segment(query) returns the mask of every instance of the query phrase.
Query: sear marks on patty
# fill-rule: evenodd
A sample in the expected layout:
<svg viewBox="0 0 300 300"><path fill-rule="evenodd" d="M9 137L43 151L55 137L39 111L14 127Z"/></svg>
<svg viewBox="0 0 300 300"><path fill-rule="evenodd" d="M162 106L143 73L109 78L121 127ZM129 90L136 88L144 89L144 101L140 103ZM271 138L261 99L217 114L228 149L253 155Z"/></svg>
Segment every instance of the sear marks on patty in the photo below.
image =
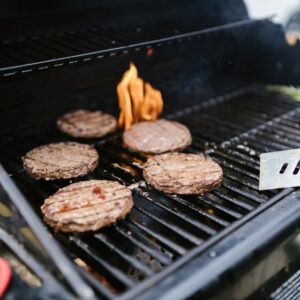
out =
<svg viewBox="0 0 300 300"><path fill-rule="evenodd" d="M117 129L117 121L115 117L109 114L105 113L101 111L93 111L80 109L66 114L61 117L57 119L57 127L63 132L73 137L80 138L99 138L113 132Z"/></svg>
<svg viewBox="0 0 300 300"><path fill-rule="evenodd" d="M72 142L61 142L59 143L54 143L41 146L33 149L24 156L22 158L24 168L33 178L38 179L52 180L59 179L66 179L85 175L95 169L99 161L99 156L95 148L89 145Z"/></svg>
<svg viewBox="0 0 300 300"><path fill-rule="evenodd" d="M167 152L178 151L182 150L191 144L192 138L189 129L185 126L175 121L170 121L163 119L161 119L156 121L142 122L134 124L129 130L123 133L123 141L127 147L135 151L148 153L152 153L157 154Z"/></svg>
<svg viewBox="0 0 300 300"><path fill-rule="evenodd" d="M202 194L207 192L220 185L223 177L223 172L221 167L217 163L210 159L196 154L176 153L168 153L164 154L158 155L149 158L144 166L143 175L147 183L153 186L157 189L167 193L182 194Z"/></svg>
<svg viewBox="0 0 300 300"><path fill-rule="evenodd" d="M74 183L58 190L55 194L46 199L41 208L46 223L57 230L67 232L77 232L94 231L112 224L118 220L124 218L130 211L133 206L132 194L130 189L115 181L99 180L91 180Z"/></svg>

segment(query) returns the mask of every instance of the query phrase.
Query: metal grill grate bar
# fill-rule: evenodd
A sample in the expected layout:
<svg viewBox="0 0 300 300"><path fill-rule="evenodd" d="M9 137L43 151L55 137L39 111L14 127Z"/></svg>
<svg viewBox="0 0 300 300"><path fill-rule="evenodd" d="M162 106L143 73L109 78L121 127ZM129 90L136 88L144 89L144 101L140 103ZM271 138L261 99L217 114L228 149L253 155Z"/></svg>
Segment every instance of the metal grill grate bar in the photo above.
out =
<svg viewBox="0 0 300 300"><path fill-rule="evenodd" d="M99 281L93 276L89 273L85 271L80 267L76 268L78 271L85 279L97 292L100 295L101 299L113 299L117 296L111 290L107 288L103 285L99 284Z"/></svg>
<svg viewBox="0 0 300 300"><path fill-rule="evenodd" d="M146 252L148 253L157 260L164 265L166 265L170 264L172 260L171 260L170 256L164 255L158 250L156 249L157 245L154 243L150 243L150 241L146 239L142 236L135 238L135 236L137 232L130 230L130 226L126 232L125 228L126 224L122 223L123 227L116 225L115 228L118 233L123 236L124 239L129 241L132 242L133 246L131 247L134 247L142 249ZM143 240L142 242L139 240Z"/></svg>
<svg viewBox="0 0 300 300"><path fill-rule="evenodd" d="M214 27L208 29L192 31L184 33L179 33L164 27L157 32L157 28L150 28L146 29L138 28L127 28L112 30L98 29L67 32L37 36L20 40L12 40L1 42L0 49L1 60L0 75L11 76L23 72L30 72L34 70L40 70L59 65L70 64L81 62L93 59L98 59L106 56L126 53L130 51L139 51L148 47L160 46L164 44L168 45L177 42L184 40L188 41L195 37L206 37L213 33L221 33L225 30L230 30L242 26L250 26L267 20L244 20L233 23ZM50 49L50 55L45 57L40 55L40 51L30 51L34 49ZM42 53L47 53L43 50Z"/></svg>
<svg viewBox="0 0 300 300"><path fill-rule="evenodd" d="M108 262L108 257L105 259L100 258L95 251L91 249L89 245L82 240L76 237L72 236L67 240L69 241L64 241L60 235L59 239L64 243L68 243L68 247L72 247L73 251L83 258L83 261L87 261L89 265L92 265L94 270L100 274L103 274L109 282L113 282L113 286L119 290L123 291L127 288L135 286L135 281L122 271L121 271L119 267L114 266Z"/></svg>
<svg viewBox="0 0 300 300"><path fill-rule="evenodd" d="M153 275L153 271L133 257L128 255L124 252L120 250L122 248L122 244L121 241L113 243L106 235L99 233L94 235L95 239L91 239L91 242L88 243L92 244L96 248L100 247L101 248L105 247L110 250L110 252L117 256L123 260L125 264L131 265L138 270L145 276L149 277L149 276Z"/></svg>
<svg viewBox="0 0 300 300"><path fill-rule="evenodd" d="M199 244L203 241L197 238L186 231L182 229L178 226L174 222L170 223L171 218L167 218L163 215L164 219L160 214L158 218L158 216L138 206L137 211L133 208L133 215L136 219L140 219L140 213L138 217L138 212L143 212L143 218L147 220L147 226L154 227L158 231L163 233L178 244L181 244L183 248L191 248L195 245Z"/></svg>
<svg viewBox="0 0 300 300"><path fill-rule="evenodd" d="M258 188L259 154L266 149L273 149L298 145L299 138L292 138L297 129L298 114L281 118L280 115L297 107L295 103L284 101L269 108L270 114L265 114L269 101L263 105L264 95L255 96L251 93L244 95L238 95L210 103L174 116L174 118L187 124L192 130L194 143L185 151L205 154L220 163L224 172L224 179L220 188L204 195L192 196L166 195L146 185L142 176L143 163L147 160L147 155L135 153L123 147L122 140L118 134L106 140L92 141L100 154L100 165L94 172L83 178L73 180L73 182L84 179L116 179L133 189L135 205L128 217L115 225L95 233L79 234L54 234L65 246L72 256L78 257L84 262L92 266L99 286L94 288L106 298L127 291L139 283L150 278L197 247L205 247L206 243L244 218L278 195L278 191L259 192ZM28 128L3 139L4 146L0 148L0 155L11 175L39 214L42 200L70 182L64 181L46 182L33 180L24 171L21 165L21 155L36 146L51 142L66 140L69 138L55 130L53 124L46 123ZM244 103L245 99L251 100L251 108L247 113L248 118L244 121L244 112L248 106ZM288 133L289 140L283 140L274 136L278 127L280 128L280 137ZM106 294L106 289L112 292ZM241 116L235 119L236 114Z"/></svg>
<svg viewBox="0 0 300 300"><path fill-rule="evenodd" d="M171 221L172 219L174 223L179 224L182 228L186 227L189 231L193 232L194 231L197 236L202 236L203 238L207 238L208 236L216 234L215 230L203 224L202 223L191 218L187 214L183 214L178 208L171 204L172 208L168 207L169 206L165 204L167 198L163 199L162 200L163 197L156 196L157 201L155 203L157 206L167 211L171 214L169 218ZM151 197L146 196L145 198L153 203L153 201ZM149 207L149 203L145 201L144 208ZM187 225L179 220L179 218L188 223ZM140 201L138 204L140 205ZM161 204L164 203L164 205ZM150 209L153 210L153 208ZM196 230L199 229L201 230Z"/></svg>
<svg viewBox="0 0 300 300"><path fill-rule="evenodd" d="M168 238L164 236L158 232L156 232L149 227L144 226L146 225L146 224L142 222L140 223L136 221L133 219L129 220L137 227L142 231L152 238L152 240L158 241L162 246L167 248L170 252L173 252L180 255L184 255L187 251L185 248L178 244L177 244Z"/></svg>
<svg viewBox="0 0 300 300"><path fill-rule="evenodd" d="M220 218L214 215L211 215L204 210L197 206L191 202L178 195L170 195L167 197L159 197L160 201L166 205L170 205L176 212L181 211L185 212L185 214L190 216L194 218L194 220L198 220L197 222L203 226L203 224L199 222L199 212L203 217L202 219L205 224L209 225L209 227L205 226L206 230L210 227L215 228L215 230L217 230L229 224L226 220ZM212 233L210 234L214 234L217 232L213 231L209 231ZM152 197L159 198L157 197L159 196L155 195ZM152 196L154 193L151 192L150 196ZM168 200L171 200L171 204L169 203L170 201Z"/></svg>

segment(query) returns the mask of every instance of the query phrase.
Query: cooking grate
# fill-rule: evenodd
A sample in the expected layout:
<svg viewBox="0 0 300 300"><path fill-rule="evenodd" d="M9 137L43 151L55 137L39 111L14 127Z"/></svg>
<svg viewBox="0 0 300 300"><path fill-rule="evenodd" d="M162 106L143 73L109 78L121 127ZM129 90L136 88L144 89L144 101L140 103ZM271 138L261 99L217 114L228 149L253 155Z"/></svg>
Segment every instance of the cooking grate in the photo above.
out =
<svg viewBox="0 0 300 300"><path fill-rule="evenodd" d="M20 73L27 73L36 70L44 70L50 67L60 67L64 65L73 65L82 62L87 62L93 59L101 59L108 56L122 55L127 54L131 51L137 52L152 47L159 47L193 39L207 36L213 34L220 34L224 31L249 25L256 25L267 20L245 20L204 29L202 28L190 28L190 30L171 27L166 25L159 28L155 27L151 28L142 26L133 28L94 28L78 31L60 32L53 34L47 34L14 40L0 41L0 76L11 76Z"/></svg>
<svg viewBox="0 0 300 300"><path fill-rule="evenodd" d="M299 270L294 274L279 287L272 293L270 298L276 300L294 300L299 299L300 295L300 270Z"/></svg>
<svg viewBox="0 0 300 300"><path fill-rule="evenodd" d="M139 283L157 279L156 273L167 273L171 266L181 262L192 253L203 251L216 241L255 214L262 208L290 192L290 190L258 192L259 154L263 152L299 147L300 139L295 135L300 129L300 111L294 101L255 90L251 90L220 97L178 112L170 117L184 123L191 129L193 136L193 143L186 151L208 155L221 164L224 171L224 179L221 186L216 190L201 196L187 196L167 195L146 185L141 175L141 168L147 157L124 148L119 134L113 135L106 139L90 142L98 149L101 158L99 167L84 179L115 179L133 188L135 206L130 213L129 217L113 226L94 233L74 234L54 234L66 248L74 261L88 271L90 267L98 282L89 273L83 272L88 279L101 296L108 299L132 289ZM70 139L57 131L52 122L31 126L2 139L3 143L0 148L1 160L13 179L24 193L38 214L43 200L59 188L66 185L71 181L42 182L31 179L24 171L21 164L21 156L27 151L41 144Z"/></svg>

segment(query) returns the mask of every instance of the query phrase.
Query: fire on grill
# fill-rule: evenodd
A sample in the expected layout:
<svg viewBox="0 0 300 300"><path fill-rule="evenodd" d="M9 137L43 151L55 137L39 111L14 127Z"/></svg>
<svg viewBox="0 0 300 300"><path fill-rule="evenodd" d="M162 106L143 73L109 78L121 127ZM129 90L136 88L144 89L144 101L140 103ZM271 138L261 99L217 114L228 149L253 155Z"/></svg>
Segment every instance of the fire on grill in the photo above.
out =
<svg viewBox="0 0 300 300"><path fill-rule="evenodd" d="M131 126L133 124L142 121L152 121L157 119L162 112L163 108L163 101L162 96L160 91L152 87L150 83L143 81L138 75L137 69L132 62L129 69L125 72L121 81L117 86L117 90L119 101L120 114L118 122L119 126L124 127L127 131Z"/></svg>
<svg viewBox="0 0 300 300"><path fill-rule="evenodd" d="M243 1L171 1L148 1L144 0L104 1L91 5L79 0L73 10L69 2L63 11L51 6L48 13L43 9L34 9L31 15L24 5L18 8L19 17L12 17L12 6L5 4L7 13L0 9L1 36L0 65L1 88L0 121L0 241L41 283L38 288L27 288L34 293L31 298L23 288L19 292L20 298L63 299L199 299L269 299L272 291L272 299L298 298L294 283L299 283L300 276L292 278L290 291L283 288L268 290L273 277L277 283L299 268L300 255L298 250L300 212L299 189L259 190L260 153L300 148L300 106L289 98L273 94L259 83L299 84L299 42L291 48L286 44L282 30L269 19L255 20L248 16ZM117 87L115 76L125 65L126 72ZM261 286L265 297L255 294ZM116 108L118 98L120 114L118 121ZM89 7L81 11L80 1ZM16 292L20 289L11 286L10 291ZM26 166L21 164L25 154ZM29 1L32 8L37 1ZM13 282L18 274L14 271Z"/></svg>

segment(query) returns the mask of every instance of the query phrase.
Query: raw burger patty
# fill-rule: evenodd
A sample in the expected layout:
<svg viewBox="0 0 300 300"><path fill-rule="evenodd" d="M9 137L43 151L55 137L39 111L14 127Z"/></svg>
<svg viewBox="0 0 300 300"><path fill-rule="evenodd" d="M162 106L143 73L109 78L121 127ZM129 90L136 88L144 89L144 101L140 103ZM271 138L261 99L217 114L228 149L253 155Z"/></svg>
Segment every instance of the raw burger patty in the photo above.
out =
<svg viewBox="0 0 300 300"><path fill-rule="evenodd" d="M154 156L148 159L144 167L143 174L146 181L157 189L167 193L184 194L202 194L211 190L222 182L223 172L220 166L212 160L208 158L194 154L176 153L167 153Z"/></svg>
<svg viewBox="0 0 300 300"><path fill-rule="evenodd" d="M65 133L73 137L82 138L98 138L115 131L117 127L117 122L115 117L109 114L105 113L101 111L78 110L66 114L61 117L57 120L57 125L60 130Z"/></svg>
<svg viewBox="0 0 300 300"><path fill-rule="evenodd" d="M98 180L91 180L75 183L60 189L53 195L46 199L41 209L46 223L58 230L68 232L78 232L93 231L109 225L115 222L119 219L123 219L130 211L133 205L131 190L114 181Z"/></svg>
<svg viewBox="0 0 300 300"><path fill-rule="evenodd" d="M65 179L85 175L96 168L99 160L99 156L96 150L89 145L72 142L62 142L58 143L48 144L33 149L26 154L22 159L25 170L33 177L37 179L55 180L56 179Z"/></svg>
<svg viewBox="0 0 300 300"><path fill-rule="evenodd" d="M124 132L123 136L123 140L126 146L135 151L159 154L160 153L176 151L182 150L191 144L192 138L189 129L185 126L177 122L173 121L169 121L164 119L161 119L156 121L142 122L134 124L129 130Z"/></svg>

